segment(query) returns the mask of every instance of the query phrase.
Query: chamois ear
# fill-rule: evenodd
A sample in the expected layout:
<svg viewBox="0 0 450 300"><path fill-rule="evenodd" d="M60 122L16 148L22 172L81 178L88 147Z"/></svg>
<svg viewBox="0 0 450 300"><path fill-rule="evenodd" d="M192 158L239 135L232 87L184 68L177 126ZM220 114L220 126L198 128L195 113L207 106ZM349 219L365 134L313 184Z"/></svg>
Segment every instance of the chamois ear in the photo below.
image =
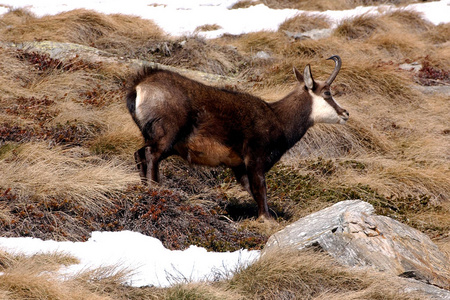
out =
<svg viewBox="0 0 450 300"><path fill-rule="evenodd" d="M293 66L293 70L295 75L297 79L300 83L303 83L304 81L303 75L294 67Z"/></svg>
<svg viewBox="0 0 450 300"><path fill-rule="evenodd" d="M304 72L304 76L303 74L305 84L306 86L309 90L313 90L314 89L314 85L315 83L311 73L311 69L309 64L305 67Z"/></svg>

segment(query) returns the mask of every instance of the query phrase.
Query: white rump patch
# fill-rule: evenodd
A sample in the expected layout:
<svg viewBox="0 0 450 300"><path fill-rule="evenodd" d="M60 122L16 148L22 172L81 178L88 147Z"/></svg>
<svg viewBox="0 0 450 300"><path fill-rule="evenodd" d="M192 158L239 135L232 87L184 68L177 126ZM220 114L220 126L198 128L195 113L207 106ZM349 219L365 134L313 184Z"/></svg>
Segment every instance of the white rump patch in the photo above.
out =
<svg viewBox="0 0 450 300"><path fill-rule="evenodd" d="M137 85L136 88L136 100L135 107L136 105L135 112L136 118L139 120L144 120L152 107L159 106L165 99L165 94L166 94L164 90L158 87L146 85L144 86Z"/></svg>
<svg viewBox="0 0 450 300"><path fill-rule="evenodd" d="M338 114L334 108L322 97L315 94L309 90L309 92L312 98L312 108L311 117L314 123L331 123L333 124L340 123L342 119Z"/></svg>
<svg viewBox="0 0 450 300"><path fill-rule="evenodd" d="M135 109L135 114L137 119L140 120L141 120L141 112L140 105L142 104L144 96L144 93L141 87L140 86L136 86L136 92Z"/></svg>

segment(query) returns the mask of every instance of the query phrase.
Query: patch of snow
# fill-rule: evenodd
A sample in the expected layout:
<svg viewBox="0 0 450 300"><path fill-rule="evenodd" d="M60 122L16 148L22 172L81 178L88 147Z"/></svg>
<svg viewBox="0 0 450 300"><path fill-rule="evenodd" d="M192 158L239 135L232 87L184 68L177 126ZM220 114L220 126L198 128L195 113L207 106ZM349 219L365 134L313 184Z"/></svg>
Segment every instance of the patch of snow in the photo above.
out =
<svg viewBox="0 0 450 300"><path fill-rule="evenodd" d="M24 238L0 238L0 249L9 253L22 254L31 256L35 254L61 252L78 258L81 263L62 268L60 272L65 278L69 278L83 271L102 267L115 266L132 270L131 276L126 283L135 287L148 286L166 287L176 283L207 281L224 279L231 275L236 269L247 266L259 258L260 251L239 250L241 251L219 253L215 252L208 252L203 247L191 246L185 250L170 250L164 247L158 239L130 231L123 231L119 232L93 232L91 238L85 242L58 242L50 240L44 241L40 239L28 237Z"/></svg>
<svg viewBox="0 0 450 300"><path fill-rule="evenodd" d="M302 13L327 16L335 27L342 19L354 17L363 14L378 14L398 9L411 9L422 13L424 18L435 24L450 22L450 0L443 0L409 5L404 8L397 8L389 5L360 7L354 9L319 12L308 12L292 9L271 9L262 4L252 6L247 8L229 9L238 0L191 0L187 1L179 0L137 0L132 2L127 2L115 0L98 0L94 1L86 0L71 1L51 0L44 1L22 0L0 0L0 14L7 12L9 8L26 8L38 16L51 15L82 8L109 14L118 13L137 16L147 19L151 19L167 33L176 36L193 34L198 26L217 24L221 28L217 30L197 33L207 38L216 38L226 33L231 34L240 34L264 30L278 30L279 25L289 18Z"/></svg>

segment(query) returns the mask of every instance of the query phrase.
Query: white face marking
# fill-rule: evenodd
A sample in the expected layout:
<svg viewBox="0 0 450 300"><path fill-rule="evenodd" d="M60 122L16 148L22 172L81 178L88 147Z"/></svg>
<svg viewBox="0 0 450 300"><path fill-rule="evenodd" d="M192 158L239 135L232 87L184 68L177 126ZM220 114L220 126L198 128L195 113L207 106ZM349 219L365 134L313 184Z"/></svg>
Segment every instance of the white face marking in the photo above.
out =
<svg viewBox="0 0 450 300"><path fill-rule="evenodd" d="M314 124L319 123L344 124L347 121L341 117L332 106L327 103L324 98L315 94L309 90L309 92L312 98L312 108L311 117L314 123ZM335 101L338 106L337 102Z"/></svg>

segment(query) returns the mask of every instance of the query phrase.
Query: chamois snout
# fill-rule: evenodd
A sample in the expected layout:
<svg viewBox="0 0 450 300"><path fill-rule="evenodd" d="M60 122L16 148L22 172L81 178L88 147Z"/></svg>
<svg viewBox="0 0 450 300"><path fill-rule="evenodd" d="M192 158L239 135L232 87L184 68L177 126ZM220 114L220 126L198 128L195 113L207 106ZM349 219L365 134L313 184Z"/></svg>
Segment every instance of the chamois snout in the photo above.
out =
<svg viewBox="0 0 450 300"><path fill-rule="evenodd" d="M325 82L319 81L315 81L312 76L310 66L307 64L302 77L294 68L297 78L300 82L304 81L305 87L309 94L312 101L312 108L310 117L314 125L318 123L341 124L345 124L349 117L348 111L342 108L332 96L330 87L339 72L341 65L341 59L337 56L333 56L328 59L335 61L335 68L330 77Z"/></svg>
<svg viewBox="0 0 450 300"><path fill-rule="evenodd" d="M335 124L345 124L349 118L349 114L347 110L343 109L333 98L329 99L325 99L312 93L312 107L311 118L314 124L322 123Z"/></svg>
<svg viewBox="0 0 450 300"><path fill-rule="evenodd" d="M337 123L341 124L345 124L349 118L349 112L347 110L340 108L340 110L338 112L339 118L339 122Z"/></svg>
<svg viewBox="0 0 450 300"><path fill-rule="evenodd" d="M341 115L340 113L340 117L341 119L340 124L345 124L349 118L349 112L344 109L342 113Z"/></svg>

